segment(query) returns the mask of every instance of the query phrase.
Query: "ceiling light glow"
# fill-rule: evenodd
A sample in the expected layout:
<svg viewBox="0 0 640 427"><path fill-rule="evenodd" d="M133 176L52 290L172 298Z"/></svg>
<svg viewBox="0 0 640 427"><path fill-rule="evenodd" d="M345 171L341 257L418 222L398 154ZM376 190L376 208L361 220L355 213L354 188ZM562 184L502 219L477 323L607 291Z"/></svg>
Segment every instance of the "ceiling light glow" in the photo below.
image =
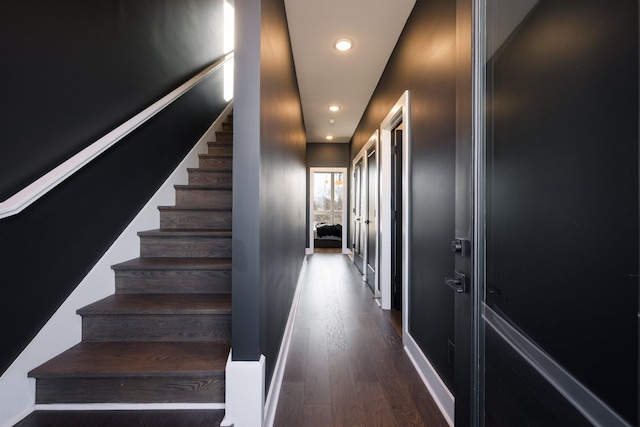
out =
<svg viewBox="0 0 640 427"><path fill-rule="evenodd" d="M340 110L340 107L336 105L332 105L327 108L332 112L336 112Z"/></svg>
<svg viewBox="0 0 640 427"><path fill-rule="evenodd" d="M337 50L342 52L350 50L353 46L353 42L351 40L347 39L339 39L334 42L334 46Z"/></svg>
<svg viewBox="0 0 640 427"><path fill-rule="evenodd" d="M332 125L335 124L335 118L330 118L328 122Z"/></svg>
<svg viewBox="0 0 640 427"><path fill-rule="evenodd" d="M326 138L326 140L330 140L329 141L333 140L334 137L330 135L327 135Z"/></svg>

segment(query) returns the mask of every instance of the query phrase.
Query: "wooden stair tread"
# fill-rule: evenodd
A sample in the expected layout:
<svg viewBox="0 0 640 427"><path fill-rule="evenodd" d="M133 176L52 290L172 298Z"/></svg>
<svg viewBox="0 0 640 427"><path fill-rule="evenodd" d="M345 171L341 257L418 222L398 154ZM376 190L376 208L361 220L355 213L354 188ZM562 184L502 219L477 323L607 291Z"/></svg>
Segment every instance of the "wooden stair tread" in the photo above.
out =
<svg viewBox="0 0 640 427"><path fill-rule="evenodd" d="M14 426L17 427L41 427L45 426L56 427L64 426L69 427L81 426L102 427L112 427L116 426L139 427L147 426L160 427L214 427L219 426L224 416L224 410L198 409L182 410L89 410L85 411L75 410L36 410Z"/></svg>
<svg viewBox="0 0 640 427"><path fill-rule="evenodd" d="M171 376L198 376L204 373L224 372L231 344L225 343L201 342L82 342L31 371L29 377L43 378L80 377L106 377L113 376L126 377Z"/></svg>
<svg viewBox="0 0 640 427"><path fill-rule="evenodd" d="M232 231L230 230L195 229L155 229L153 230L149 230L136 233L142 237L231 237Z"/></svg>
<svg viewBox="0 0 640 427"><path fill-rule="evenodd" d="M222 170L215 168L209 168L203 167L205 168L187 168L187 171L195 172L195 171L199 172L212 173L216 173L220 174L231 175L233 171L229 170ZM229 157L231 156L226 156Z"/></svg>
<svg viewBox="0 0 640 427"><path fill-rule="evenodd" d="M167 210L165 211L175 210L179 211L186 210L184 211L193 210L199 210L215 212L232 212L232 207L226 208L218 208L202 206L194 205L182 205L180 206L158 206L158 210Z"/></svg>
<svg viewBox="0 0 640 427"><path fill-rule="evenodd" d="M136 314L141 315L146 314L150 315L165 314L207 314L218 315L231 313L231 294L114 294L80 309L76 312L80 315L113 314Z"/></svg>
<svg viewBox="0 0 640 427"><path fill-rule="evenodd" d="M231 191L232 187L230 183L228 184L188 184L174 185L174 189L187 189L208 190L226 190Z"/></svg>
<svg viewBox="0 0 640 427"><path fill-rule="evenodd" d="M153 270L198 270L209 269L213 270L226 269L230 269L232 264L231 258L212 258L208 257L194 258L166 257L140 257L123 262L112 266L113 269L122 270L138 270L142 269Z"/></svg>
<svg viewBox="0 0 640 427"><path fill-rule="evenodd" d="M230 155L216 154L198 154L199 158L213 158L213 159L217 158L226 159L230 159L234 156ZM208 168L206 169L210 169L212 168Z"/></svg>

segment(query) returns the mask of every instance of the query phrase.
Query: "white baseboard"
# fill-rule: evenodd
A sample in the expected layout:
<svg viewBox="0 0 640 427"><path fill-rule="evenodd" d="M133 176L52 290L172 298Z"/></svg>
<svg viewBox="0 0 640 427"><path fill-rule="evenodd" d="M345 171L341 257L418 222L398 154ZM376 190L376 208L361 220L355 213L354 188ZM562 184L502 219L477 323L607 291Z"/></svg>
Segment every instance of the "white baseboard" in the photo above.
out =
<svg viewBox="0 0 640 427"><path fill-rule="evenodd" d="M450 427L454 427L455 400L453 395L449 390L440 377L433 366L426 357L410 334L405 332L403 338L404 348L416 370L448 423Z"/></svg>
<svg viewBox="0 0 640 427"><path fill-rule="evenodd" d="M215 137L215 131L220 130L223 122L231 111L233 104L229 104L208 130L165 182L73 291L35 337L0 377L0 426L12 426L35 409L35 380L27 377L28 372L81 341L81 318L75 312L80 308L114 293L115 287L115 276L110 266L139 256L139 239L136 232L159 227L159 213L156 206L163 205L173 205L175 201L174 185L186 183L188 178L187 167L198 167L198 154L208 152L207 142Z"/></svg>
<svg viewBox="0 0 640 427"><path fill-rule="evenodd" d="M296 316L298 307L299 299L305 275L307 263L307 257L305 257L302 265L297 283L296 288L283 338L271 381L265 405L265 414L264 427L272 427L274 422L282 383L290 346Z"/></svg>

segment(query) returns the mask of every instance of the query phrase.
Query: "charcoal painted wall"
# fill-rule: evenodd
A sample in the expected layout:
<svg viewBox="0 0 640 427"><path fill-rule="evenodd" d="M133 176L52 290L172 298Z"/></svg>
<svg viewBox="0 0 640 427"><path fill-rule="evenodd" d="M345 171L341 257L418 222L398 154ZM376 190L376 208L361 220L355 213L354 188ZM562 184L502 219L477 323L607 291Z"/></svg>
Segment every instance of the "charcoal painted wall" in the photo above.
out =
<svg viewBox="0 0 640 427"><path fill-rule="evenodd" d="M278 354L304 256L305 232L305 176L306 140L283 0L237 0L236 4L238 41L236 93L234 120L236 138L242 145L234 149L234 170L243 172L234 175L233 312L233 360L258 360L261 354L266 355L267 387L270 381Z"/></svg>
<svg viewBox="0 0 640 427"><path fill-rule="evenodd" d="M638 285L639 231L638 206L638 5L636 1L563 0L541 0L489 61L489 177L488 265L487 280L495 292L488 303L539 346L596 395L633 425L638 425ZM487 361L493 372L487 379L492 391L509 383L508 369L489 347ZM538 409L533 407L524 415L536 418ZM492 417L503 412L494 404ZM486 396L489 403L498 398L491 393Z"/></svg>
<svg viewBox="0 0 640 427"><path fill-rule="evenodd" d="M4 2L0 22L0 48L4 61L0 71L2 115L0 119L0 199L5 199L22 187L76 153L222 56L223 0L76 1L54 2L42 0L12 1ZM6 368L65 299L227 104L222 98L222 79L214 74L178 101L73 177L20 214L0 221L0 270L3 296L0 300L0 321L3 325L0 372Z"/></svg>
<svg viewBox="0 0 640 427"><path fill-rule="evenodd" d="M631 424L638 425L638 149L638 3L634 1L541 1L489 64L492 101L490 164L488 278L492 293L488 303L547 352L568 371ZM453 296L441 281L454 270L448 247L454 230L455 132L455 1L418 0L395 50L352 141L351 157L357 153L406 88L411 92L411 142L412 208L409 330L447 385L452 388L454 371L446 356L446 340L453 338ZM491 329L487 332L486 425L589 425L581 414Z"/></svg>
<svg viewBox="0 0 640 427"><path fill-rule="evenodd" d="M447 347L448 340L454 341L454 296L450 289L443 285L443 277L450 276L454 269L450 246L455 231L454 216L456 116L456 2L445 0L418 0L352 140L351 157L355 156L377 128L405 90L409 90L411 99L411 154L410 165L413 182L411 215L413 223L410 233L411 256L410 261L410 285L409 330L447 385L453 388L453 364L448 360Z"/></svg>
<svg viewBox="0 0 640 427"><path fill-rule="evenodd" d="M310 177L309 168L314 167L333 167L346 168L350 169L350 144L322 143L307 143L306 166L307 164L307 183L310 183ZM307 184L306 197L306 230L309 230L309 209L310 197L308 185ZM309 233L306 231L305 236L306 247L309 247ZM350 199L347 200L347 210L349 206ZM349 236L348 225L347 223L347 236Z"/></svg>

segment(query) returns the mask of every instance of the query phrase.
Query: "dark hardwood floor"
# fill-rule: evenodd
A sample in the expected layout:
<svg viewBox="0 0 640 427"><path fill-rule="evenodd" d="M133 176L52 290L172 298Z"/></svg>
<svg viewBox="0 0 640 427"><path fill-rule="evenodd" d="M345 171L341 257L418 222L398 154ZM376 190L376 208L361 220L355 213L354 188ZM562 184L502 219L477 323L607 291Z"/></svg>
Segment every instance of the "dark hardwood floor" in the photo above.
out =
<svg viewBox="0 0 640 427"><path fill-rule="evenodd" d="M322 253L309 256L306 276L301 295L274 425L278 427L305 426L448 426L403 349L398 329L399 313L385 312L378 307L371 292L347 256L339 254Z"/></svg>

